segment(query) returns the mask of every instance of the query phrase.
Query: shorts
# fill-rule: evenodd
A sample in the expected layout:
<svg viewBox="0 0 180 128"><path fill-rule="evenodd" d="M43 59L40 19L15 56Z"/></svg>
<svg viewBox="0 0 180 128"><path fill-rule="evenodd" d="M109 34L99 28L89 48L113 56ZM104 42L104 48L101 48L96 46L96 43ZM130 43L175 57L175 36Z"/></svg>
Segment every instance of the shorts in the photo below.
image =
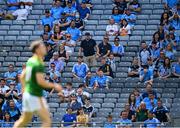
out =
<svg viewBox="0 0 180 128"><path fill-rule="evenodd" d="M40 97L34 96L30 94L27 92L26 91L23 95L22 104L23 108L22 109L23 112L35 112L43 108L43 107L47 109L49 108L46 100L44 97Z"/></svg>

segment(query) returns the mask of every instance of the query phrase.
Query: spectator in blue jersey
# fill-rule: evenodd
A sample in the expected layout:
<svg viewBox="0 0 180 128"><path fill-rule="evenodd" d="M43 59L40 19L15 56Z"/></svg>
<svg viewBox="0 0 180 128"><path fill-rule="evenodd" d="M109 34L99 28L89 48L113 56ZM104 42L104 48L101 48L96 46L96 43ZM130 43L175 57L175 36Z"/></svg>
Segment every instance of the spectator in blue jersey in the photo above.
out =
<svg viewBox="0 0 180 128"><path fill-rule="evenodd" d="M157 45L157 42L153 41L152 41L151 45L149 47L149 52L150 50L152 60L155 61L160 57L160 49Z"/></svg>
<svg viewBox="0 0 180 128"><path fill-rule="evenodd" d="M14 70L14 65L13 64L9 64L8 66L8 70L9 71L5 72L4 77L7 83L9 84L11 82L16 80L17 76L17 74Z"/></svg>
<svg viewBox="0 0 180 128"><path fill-rule="evenodd" d="M61 14L65 11L64 10L61 6L61 1L60 0L56 0L55 2L55 6L51 8L50 12L52 16L55 20L59 20L61 18Z"/></svg>
<svg viewBox="0 0 180 128"><path fill-rule="evenodd" d="M94 86L95 91L97 88L104 88L109 89L109 82L108 77L104 75L103 71L100 69L97 71L97 75L95 79Z"/></svg>
<svg viewBox="0 0 180 128"><path fill-rule="evenodd" d="M123 45L122 45L118 42L121 40L117 37L115 37L114 40L114 44L112 46L112 50L111 50L115 57L122 57L124 54L124 49Z"/></svg>
<svg viewBox="0 0 180 128"><path fill-rule="evenodd" d="M83 56L78 56L78 63L76 63L73 67L72 72L74 77L80 80L83 80L83 82L85 78L87 73L89 70L88 66L86 65L88 64L83 63Z"/></svg>
<svg viewBox="0 0 180 128"><path fill-rule="evenodd" d="M51 15L49 10L45 10L45 15L41 20L41 24L44 25L42 26L49 25L51 29L53 26L54 19Z"/></svg>
<svg viewBox="0 0 180 128"><path fill-rule="evenodd" d="M144 122L144 127L149 128L159 128L160 127L160 123L158 119L154 117L153 112L154 111L149 111L148 115L148 119L145 121Z"/></svg>
<svg viewBox="0 0 180 128"><path fill-rule="evenodd" d="M153 113L160 122L168 122L169 121L170 123L171 119L169 113L169 111L166 106L163 105L161 100L158 100L157 105L158 106L153 109Z"/></svg>
<svg viewBox="0 0 180 128"><path fill-rule="evenodd" d="M112 17L117 25L118 24L119 24L122 18L121 18L124 12L125 11L121 10L116 6L115 6L112 11L111 19Z"/></svg>
<svg viewBox="0 0 180 128"><path fill-rule="evenodd" d="M121 111L120 118L117 122L118 123L116 127L117 128L126 127L130 128L132 125L132 121L128 119L128 112L126 110L122 110L124 111Z"/></svg>
<svg viewBox="0 0 180 128"><path fill-rule="evenodd" d="M164 52L166 57L167 57L172 61L173 61L175 56L174 55L172 47L172 44L168 44Z"/></svg>
<svg viewBox="0 0 180 128"><path fill-rule="evenodd" d="M180 30L180 16L176 13L174 13L172 17L169 18L171 26L172 26L176 29L174 30Z"/></svg>
<svg viewBox="0 0 180 128"><path fill-rule="evenodd" d="M68 0L67 3L67 5L64 9L64 13L67 15L65 15L68 20L72 20L75 19L75 14L77 10L75 9L77 8L72 7L72 0Z"/></svg>
<svg viewBox="0 0 180 128"><path fill-rule="evenodd" d="M174 63L172 73L175 77L179 77L180 79L180 58L179 56L178 61L175 65Z"/></svg>
<svg viewBox="0 0 180 128"><path fill-rule="evenodd" d="M50 79L54 81L52 82L59 83L60 81L60 79L61 75L59 71L55 70L56 65L54 65L56 64L52 62L50 65L50 70L48 71L50 74Z"/></svg>
<svg viewBox="0 0 180 128"><path fill-rule="evenodd" d="M72 39L73 40L79 42L81 39L81 31L77 28L75 26L75 22L73 19L70 24L70 27L67 28L66 33L71 35Z"/></svg>
<svg viewBox="0 0 180 128"><path fill-rule="evenodd" d="M139 57L140 64L142 65L146 65L147 64L147 60L150 56L151 58L151 53L147 46L146 41L142 40L144 41L141 41L141 46L138 57Z"/></svg>
<svg viewBox="0 0 180 128"><path fill-rule="evenodd" d="M164 8L170 10L176 7L176 6L178 2L178 0L164 0Z"/></svg>
<svg viewBox="0 0 180 128"><path fill-rule="evenodd" d="M153 90L152 85L151 83L147 83L145 84L146 88L144 93L143 91L141 98L142 97L143 100L144 98L148 97L149 93L153 93L153 94L157 100L157 94L155 90Z"/></svg>
<svg viewBox="0 0 180 128"><path fill-rule="evenodd" d="M149 68L148 69L153 72L153 75L156 76L157 76L157 69L155 68L156 66L154 63L152 58L150 58L152 57L148 58L148 66Z"/></svg>
<svg viewBox="0 0 180 128"><path fill-rule="evenodd" d="M113 122L113 117L110 113L107 117L107 121L104 125L104 128L116 128L116 126Z"/></svg>
<svg viewBox="0 0 180 128"><path fill-rule="evenodd" d="M73 127L77 125L72 123L76 123L76 114L72 113L72 111L73 113L72 108L71 109L70 107L66 109L66 113L67 112L62 118L62 123L65 123L60 126L65 127Z"/></svg>
<svg viewBox="0 0 180 128"><path fill-rule="evenodd" d="M141 11L141 7L138 1L139 0L134 0L131 2L130 3L128 7L129 8L131 12L135 14L140 12Z"/></svg>
<svg viewBox="0 0 180 128"><path fill-rule="evenodd" d="M6 111L5 113L4 111L4 118L1 123L1 127L13 127L12 118L11 120L10 113Z"/></svg>
<svg viewBox="0 0 180 128"><path fill-rule="evenodd" d="M64 12L63 14L62 12L61 17L58 22L58 26L59 26L61 31L65 32L69 26L71 21L72 20L67 19Z"/></svg>
<svg viewBox="0 0 180 128"><path fill-rule="evenodd" d="M17 10L18 8L19 10L19 4L18 0L8 0L6 1L8 8L7 7L8 13L11 13Z"/></svg>
<svg viewBox="0 0 180 128"><path fill-rule="evenodd" d="M122 19L126 19L128 23L131 27L131 28L134 27L136 19L136 15L131 13L130 9L126 9L125 12L125 13L122 17Z"/></svg>
<svg viewBox="0 0 180 128"><path fill-rule="evenodd" d="M82 1L81 5L78 9L78 11L80 15L80 19L87 21L90 15L90 10L87 8L86 3L85 1Z"/></svg>
<svg viewBox="0 0 180 128"><path fill-rule="evenodd" d="M157 100L152 92L150 92L148 96L149 97L144 98L143 101L146 105L146 107L149 111L153 110L153 107L154 109L157 105Z"/></svg>
<svg viewBox="0 0 180 128"><path fill-rule="evenodd" d="M10 114L10 118L11 116L12 121L14 121L18 120L21 115L19 108L16 107L15 104L14 100L10 100L7 108L6 107L6 112L7 110Z"/></svg>
<svg viewBox="0 0 180 128"><path fill-rule="evenodd" d="M140 82L146 83L149 82L152 84L153 82L153 73L151 69L150 71L148 65L143 65L141 70L140 71L139 76Z"/></svg>
<svg viewBox="0 0 180 128"><path fill-rule="evenodd" d="M85 87L88 87L93 88L93 87L96 77L92 75L91 71L88 71L86 76L84 82Z"/></svg>
<svg viewBox="0 0 180 128"><path fill-rule="evenodd" d="M53 55L52 59L51 59L49 64L49 68L52 68L50 67L52 62L53 63L55 64L55 70L59 72L60 73L62 73L64 69L65 64L61 59L60 61L58 52L54 52Z"/></svg>
<svg viewBox="0 0 180 128"><path fill-rule="evenodd" d="M158 76L163 79L165 79L171 76L171 62L169 58L167 57L166 57L163 65L160 66L158 70Z"/></svg>

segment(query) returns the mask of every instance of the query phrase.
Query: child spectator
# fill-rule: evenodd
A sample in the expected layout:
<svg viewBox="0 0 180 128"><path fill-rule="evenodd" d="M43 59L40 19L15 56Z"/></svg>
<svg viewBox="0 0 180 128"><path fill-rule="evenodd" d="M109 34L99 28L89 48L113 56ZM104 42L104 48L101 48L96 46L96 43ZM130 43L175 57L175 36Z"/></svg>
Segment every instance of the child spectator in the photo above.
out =
<svg viewBox="0 0 180 128"><path fill-rule="evenodd" d="M109 57L107 59L107 64L109 64L112 69L113 73L114 72L116 71L116 63L115 58L113 53L110 53Z"/></svg>
<svg viewBox="0 0 180 128"><path fill-rule="evenodd" d="M131 33L131 27L128 23L126 19L123 19L121 24L120 31L119 29L120 36L125 36L129 35L130 37Z"/></svg>
<svg viewBox="0 0 180 128"><path fill-rule="evenodd" d="M83 108L80 108L77 113L78 117L77 115L77 126L80 127L87 127L88 126L89 118L87 114L85 114Z"/></svg>
<svg viewBox="0 0 180 128"><path fill-rule="evenodd" d="M115 6L112 11L112 14L110 18L114 19L115 23L118 24L119 24L122 18L123 12L124 14L123 10L121 10L117 7Z"/></svg>
<svg viewBox="0 0 180 128"><path fill-rule="evenodd" d="M133 60L132 64L128 69L128 76L132 77L136 77L139 76L139 70L140 66L139 68L138 58L135 57Z"/></svg>
<svg viewBox="0 0 180 128"><path fill-rule="evenodd" d="M114 19L110 18L112 19L109 19L109 25L107 25L106 30L106 35L111 36L117 36L118 34L118 25L116 24L115 23Z"/></svg>
<svg viewBox="0 0 180 128"><path fill-rule="evenodd" d="M171 62L169 58L165 58L164 64L159 67L158 74L159 77L164 79L170 77L171 75Z"/></svg>
<svg viewBox="0 0 180 128"><path fill-rule="evenodd" d="M117 57L122 57L124 54L124 46L119 43L120 39L117 37L115 37L114 40L114 45L112 45L112 50L111 50L114 56Z"/></svg>
<svg viewBox="0 0 180 128"><path fill-rule="evenodd" d="M46 26L44 25L49 25L50 28L54 27L53 26L54 19L51 15L50 11L49 10L45 10L45 15L41 20L41 25Z"/></svg>

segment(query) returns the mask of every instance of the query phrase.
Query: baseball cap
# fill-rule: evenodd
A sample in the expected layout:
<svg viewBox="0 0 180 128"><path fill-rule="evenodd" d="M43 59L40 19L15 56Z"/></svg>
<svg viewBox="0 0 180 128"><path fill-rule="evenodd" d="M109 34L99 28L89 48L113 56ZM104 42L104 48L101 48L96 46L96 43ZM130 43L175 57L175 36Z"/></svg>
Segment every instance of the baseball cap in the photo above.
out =
<svg viewBox="0 0 180 128"><path fill-rule="evenodd" d="M45 13L49 13L51 12L47 9L46 8Z"/></svg>

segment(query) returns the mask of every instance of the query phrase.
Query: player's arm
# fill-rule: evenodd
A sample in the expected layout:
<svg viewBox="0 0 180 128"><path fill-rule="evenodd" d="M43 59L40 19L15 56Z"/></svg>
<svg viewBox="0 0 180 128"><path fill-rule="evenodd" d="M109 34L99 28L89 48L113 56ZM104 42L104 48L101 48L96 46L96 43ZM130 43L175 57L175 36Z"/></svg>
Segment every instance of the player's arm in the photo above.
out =
<svg viewBox="0 0 180 128"><path fill-rule="evenodd" d="M20 80L22 88L22 94L24 92L25 84L25 74L26 70L24 68L21 74L20 79Z"/></svg>
<svg viewBox="0 0 180 128"><path fill-rule="evenodd" d="M62 91L62 87L60 85L51 83L46 81L44 78L44 74L42 73L36 73L36 79L39 85L44 88L49 88L53 89L53 88L59 92Z"/></svg>

